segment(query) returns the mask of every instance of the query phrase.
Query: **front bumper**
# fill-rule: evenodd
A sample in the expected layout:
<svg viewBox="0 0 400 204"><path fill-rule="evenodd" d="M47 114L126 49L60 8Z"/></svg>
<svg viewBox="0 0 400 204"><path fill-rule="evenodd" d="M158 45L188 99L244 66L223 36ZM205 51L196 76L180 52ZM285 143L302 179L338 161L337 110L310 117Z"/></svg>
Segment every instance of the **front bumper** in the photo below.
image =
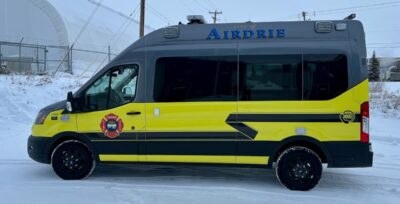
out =
<svg viewBox="0 0 400 204"><path fill-rule="evenodd" d="M51 138L41 137L36 137L31 135L28 139L27 146L28 155L34 160L38 162L43 163L49 164L50 162L50 147L51 141L50 143Z"/></svg>
<svg viewBox="0 0 400 204"><path fill-rule="evenodd" d="M373 155L371 143L351 142L332 142L325 144L325 145L328 150L330 154L329 156L328 167L336 168L349 167L371 167L373 164Z"/></svg>

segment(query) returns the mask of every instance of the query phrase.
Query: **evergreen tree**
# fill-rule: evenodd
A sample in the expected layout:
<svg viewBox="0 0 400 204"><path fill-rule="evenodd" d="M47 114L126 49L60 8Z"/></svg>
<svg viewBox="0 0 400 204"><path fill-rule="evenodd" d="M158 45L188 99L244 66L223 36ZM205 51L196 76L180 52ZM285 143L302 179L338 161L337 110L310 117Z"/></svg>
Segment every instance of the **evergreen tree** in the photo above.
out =
<svg viewBox="0 0 400 204"><path fill-rule="evenodd" d="M380 63L378 59L376 57L375 52L374 50L372 58L369 61L368 69L369 71L369 80L372 81L379 81L380 79Z"/></svg>

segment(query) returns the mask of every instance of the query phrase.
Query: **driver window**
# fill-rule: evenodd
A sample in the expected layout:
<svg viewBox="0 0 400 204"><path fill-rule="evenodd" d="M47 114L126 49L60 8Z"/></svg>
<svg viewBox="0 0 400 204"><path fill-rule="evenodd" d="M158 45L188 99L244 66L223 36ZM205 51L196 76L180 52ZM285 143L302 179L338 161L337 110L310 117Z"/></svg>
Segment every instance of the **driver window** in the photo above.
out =
<svg viewBox="0 0 400 204"><path fill-rule="evenodd" d="M103 110L117 107L130 102L133 101L136 94L136 84L137 80L138 68L136 65L123 65L115 68L109 71L92 84L87 90L85 94L85 111L92 111Z"/></svg>

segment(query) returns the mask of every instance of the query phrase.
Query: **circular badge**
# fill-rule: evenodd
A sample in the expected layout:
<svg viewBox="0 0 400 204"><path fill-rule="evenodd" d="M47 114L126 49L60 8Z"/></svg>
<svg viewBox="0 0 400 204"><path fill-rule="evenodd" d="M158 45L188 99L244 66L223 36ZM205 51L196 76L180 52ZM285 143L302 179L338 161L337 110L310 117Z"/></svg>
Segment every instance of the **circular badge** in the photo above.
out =
<svg viewBox="0 0 400 204"><path fill-rule="evenodd" d="M124 125L122 120L116 115L111 113L111 114L106 115L102 120L100 124L101 130L103 131L104 135L110 138L114 138L119 136L123 129L123 127Z"/></svg>
<svg viewBox="0 0 400 204"><path fill-rule="evenodd" d="M342 122L346 123L353 122L355 119L355 115L352 111L348 110L344 111L343 113L341 113L339 117Z"/></svg>

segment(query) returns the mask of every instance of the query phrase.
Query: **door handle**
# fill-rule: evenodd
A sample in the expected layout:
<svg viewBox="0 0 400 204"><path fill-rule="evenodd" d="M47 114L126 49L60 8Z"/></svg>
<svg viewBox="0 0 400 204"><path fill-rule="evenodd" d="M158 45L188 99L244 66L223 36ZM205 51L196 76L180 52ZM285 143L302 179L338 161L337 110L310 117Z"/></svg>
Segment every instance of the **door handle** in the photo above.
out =
<svg viewBox="0 0 400 204"><path fill-rule="evenodd" d="M132 112L128 112L125 114L130 115L139 115L142 113L139 111L130 111Z"/></svg>

